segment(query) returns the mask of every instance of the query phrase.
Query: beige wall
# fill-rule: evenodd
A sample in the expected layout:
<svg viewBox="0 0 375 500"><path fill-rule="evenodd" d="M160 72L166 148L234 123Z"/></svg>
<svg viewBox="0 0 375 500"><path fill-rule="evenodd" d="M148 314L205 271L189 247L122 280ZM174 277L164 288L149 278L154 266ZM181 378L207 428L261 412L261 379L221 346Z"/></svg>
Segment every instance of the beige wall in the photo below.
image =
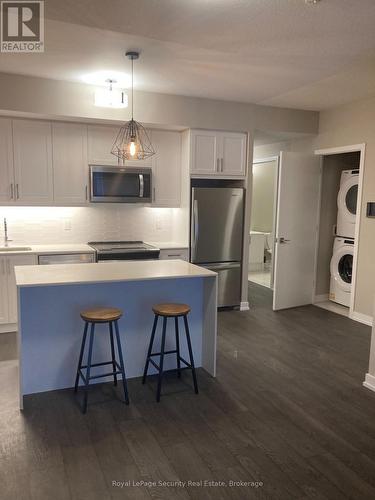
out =
<svg viewBox="0 0 375 500"><path fill-rule="evenodd" d="M275 186L277 170L277 161L270 161L253 165L253 180L252 201L251 214L252 212L251 223L251 230L265 232L273 232L274 212L275 190Z"/></svg>

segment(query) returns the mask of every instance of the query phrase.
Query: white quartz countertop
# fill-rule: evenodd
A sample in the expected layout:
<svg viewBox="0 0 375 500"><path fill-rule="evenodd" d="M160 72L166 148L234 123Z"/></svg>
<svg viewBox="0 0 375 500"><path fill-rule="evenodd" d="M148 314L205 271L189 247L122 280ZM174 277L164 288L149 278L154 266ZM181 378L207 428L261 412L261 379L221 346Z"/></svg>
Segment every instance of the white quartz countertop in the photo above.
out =
<svg viewBox="0 0 375 500"><path fill-rule="evenodd" d="M16 283L18 287L46 286L80 284L111 282L134 281L140 281L160 279L209 277L217 276L215 272L189 263L181 260L151 260L147 261L126 261L95 263L75 264L67 264L43 266L15 266Z"/></svg>
<svg viewBox="0 0 375 500"><path fill-rule="evenodd" d="M49 244L39 245L17 244L10 243L8 249L4 251L0 249L0 255L19 254L37 254L39 255L46 254L89 253L94 253L93 248L86 244ZM29 248L29 250L17 250L17 246L19 249L20 247Z"/></svg>

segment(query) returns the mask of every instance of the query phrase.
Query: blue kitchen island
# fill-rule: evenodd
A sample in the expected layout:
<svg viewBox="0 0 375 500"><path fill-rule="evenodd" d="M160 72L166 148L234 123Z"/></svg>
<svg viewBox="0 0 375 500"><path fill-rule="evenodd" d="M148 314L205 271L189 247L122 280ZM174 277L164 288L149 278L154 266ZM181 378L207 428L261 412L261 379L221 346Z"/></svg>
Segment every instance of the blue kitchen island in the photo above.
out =
<svg viewBox="0 0 375 500"><path fill-rule="evenodd" d="M211 376L216 376L217 298L217 276L214 272L181 260L154 260L150 261L124 261L86 264L74 264L42 266L20 266L15 268L18 297L19 328L18 333L20 404L22 409L25 395L41 392L73 387L82 337L83 323L80 317L80 310L101 306L116 307L123 310L124 314L119 323L124 356L126 374L128 378L142 376L153 321L152 304L164 302L177 302L190 304L191 308L189 319L192 343L196 367L203 367ZM108 336L105 325L98 325L93 356L94 362L111 359ZM165 370L175 368L176 358L172 355L165 358ZM174 349L174 335L171 330L167 337L166 350ZM187 346L181 341L181 356L187 356ZM169 327L174 328L171 321Z"/></svg>

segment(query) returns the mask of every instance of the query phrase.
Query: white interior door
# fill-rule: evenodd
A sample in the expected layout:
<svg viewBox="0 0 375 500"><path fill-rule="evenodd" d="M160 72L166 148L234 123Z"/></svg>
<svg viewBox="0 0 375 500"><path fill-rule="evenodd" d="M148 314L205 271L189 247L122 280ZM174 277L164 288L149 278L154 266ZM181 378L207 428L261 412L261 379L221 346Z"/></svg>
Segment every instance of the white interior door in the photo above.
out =
<svg viewBox="0 0 375 500"><path fill-rule="evenodd" d="M312 303L315 274L315 256L319 199L320 165L319 157L300 153L282 152L280 156L280 163L278 187L278 204L276 226L273 309L278 310Z"/></svg>

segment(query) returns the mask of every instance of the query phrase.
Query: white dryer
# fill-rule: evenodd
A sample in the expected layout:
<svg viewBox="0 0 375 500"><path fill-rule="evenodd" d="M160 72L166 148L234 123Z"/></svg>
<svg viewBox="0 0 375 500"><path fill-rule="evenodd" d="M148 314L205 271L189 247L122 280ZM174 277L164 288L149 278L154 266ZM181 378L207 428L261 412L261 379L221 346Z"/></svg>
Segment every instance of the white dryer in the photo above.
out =
<svg viewBox="0 0 375 500"><path fill-rule="evenodd" d="M335 302L343 305L349 307L352 287L352 269L353 265L354 243L354 239L336 237L334 242L333 253L330 265L330 271L331 275L329 299Z"/></svg>
<svg viewBox="0 0 375 500"><path fill-rule="evenodd" d="M340 189L338 194L337 203L338 207L337 230L337 236L348 238L355 238L355 229L358 193L359 170L344 170L341 175Z"/></svg>

